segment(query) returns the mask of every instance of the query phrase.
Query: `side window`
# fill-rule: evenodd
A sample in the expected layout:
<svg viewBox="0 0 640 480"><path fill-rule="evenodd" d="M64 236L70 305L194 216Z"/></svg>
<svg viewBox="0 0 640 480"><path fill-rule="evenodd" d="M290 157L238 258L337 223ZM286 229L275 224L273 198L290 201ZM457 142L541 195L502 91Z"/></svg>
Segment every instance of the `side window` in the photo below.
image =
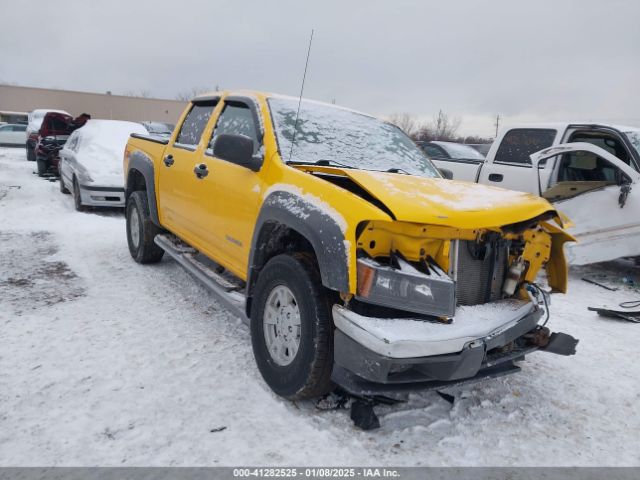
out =
<svg viewBox="0 0 640 480"><path fill-rule="evenodd" d="M585 151L575 151L566 153L556 158L560 158L556 182L547 190L543 193L543 197L553 202L574 197L583 193L604 188L610 185L616 185L623 174L618 168L602 158L591 152Z"/></svg>
<svg viewBox="0 0 640 480"><path fill-rule="evenodd" d="M603 133L581 132L578 131L571 135L569 142L583 142L590 143L602 148L626 163L630 165L630 157L625 147L619 139L614 138L614 137Z"/></svg>
<svg viewBox="0 0 640 480"><path fill-rule="evenodd" d="M14 125L13 127L13 131L23 132L26 131L26 126L24 125Z"/></svg>
<svg viewBox="0 0 640 480"><path fill-rule="evenodd" d="M557 133L555 129L512 129L505 134L495 156L494 162L522 165L530 165L530 155L545 148L551 147Z"/></svg>
<svg viewBox="0 0 640 480"><path fill-rule="evenodd" d="M253 115L249 107L243 104L234 102L226 105L217 122L208 146L207 153L212 153L214 143L217 137L222 134L236 134L244 135L252 139L254 143L254 153L256 153L260 147L258 138L257 129Z"/></svg>
<svg viewBox="0 0 640 480"><path fill-rule="evenodd" d="M435 145L425 144L422 147L426 154L431 158L449 158L449 154L448 156L445 151L438 146Z"/></svg>
<svg viewBox="0 0 640 480"><path fill-rule="evenodd" d="M209 102L205 104L194 104L185 119L175 142L176 145L191 147L195 148L198 144L201 138L203 132L215 106L214 102Z"/></svg>
<svg viewBox="0 0 640 480"><path fill-rule="evenodd" d="M594 182L615 183L618 169L605 160L590 152L584 151L576 151L563 154L558 173L558 182Z"/></svg>

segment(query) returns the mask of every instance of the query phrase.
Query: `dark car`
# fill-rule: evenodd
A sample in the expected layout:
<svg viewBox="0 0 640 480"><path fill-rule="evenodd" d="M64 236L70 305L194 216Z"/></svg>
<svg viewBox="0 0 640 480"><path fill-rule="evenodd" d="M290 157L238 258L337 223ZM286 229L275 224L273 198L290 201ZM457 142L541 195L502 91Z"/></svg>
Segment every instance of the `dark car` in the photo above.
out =
<svg viewBox="0 0 640 480"><path fill-rule="evenodd" d="M43 109L36 109L28 113L28 122L26 132L27 135L26 150L27 161L35 161L35 150L38 139L39 130L42 125L45 115L50 112L56 112L65 114L69 113L63 110Z"/></svg>
<svg viewBox="0 0 640 480"><path fill-rule="evenodd" d="M417 143L427 155L429 158L436 159L447 159L476 162L481 162L485 159L484 155L474 148L468 145L453 142L439 141L432 141L430 142L417 142Z"/></svg>

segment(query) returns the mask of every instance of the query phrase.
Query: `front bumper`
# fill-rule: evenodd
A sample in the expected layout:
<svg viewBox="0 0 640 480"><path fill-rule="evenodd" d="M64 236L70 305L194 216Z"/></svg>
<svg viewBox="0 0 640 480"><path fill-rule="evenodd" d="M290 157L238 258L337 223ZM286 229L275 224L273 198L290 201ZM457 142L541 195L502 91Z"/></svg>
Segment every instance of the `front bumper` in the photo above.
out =
<svg viewBox="0 0 640 480"><path fill-rule="evenodd" d="M518 305L512 301L511 313L501 315L494 305L485 309L500 318L488 326L484 325L482 306L473 308L479 312L475 326L464 315L459 323L444 324L408 319L373 319L355 314L341 306L334 306L333 313L336 329L334 335L334 369L332 375L332 380L353 395L375 395L393 398L404 396L407 391L437 389L468 383L516 372L521 369L513 362L523 360L525 355L542 348L530 339L532 333L540 330L538 323L543 311L530 302L522 302ZM542 347L554 353L569 355L575 353L576 340L565 334L552 334L553 345ZM423 352L418 356L409 355L417 352Z"/></svg>
<svg viewBox="0 0 640 480"><path fill-rule="evenodd" d="M125 205L125 195L124 188L118 187L104 187L96 186L80 185L80 194L83 205L95 207L110 207L123 208Z"/></svg>

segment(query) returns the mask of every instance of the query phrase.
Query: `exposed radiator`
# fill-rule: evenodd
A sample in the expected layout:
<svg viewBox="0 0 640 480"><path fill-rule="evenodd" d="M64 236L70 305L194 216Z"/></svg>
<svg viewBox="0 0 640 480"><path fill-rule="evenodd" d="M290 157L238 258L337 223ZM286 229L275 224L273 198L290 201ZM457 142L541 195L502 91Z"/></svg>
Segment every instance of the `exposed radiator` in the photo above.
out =
<svg viewBox="0 0 640 480"><path fill-rule="evenodd" d="M489 241L480 245L472 241L463 241L458 241L456 285L456 297L457 305L475 305L497 300L501 298L501 292L507 270L508 252L508 246L500 240Z"/></svg>

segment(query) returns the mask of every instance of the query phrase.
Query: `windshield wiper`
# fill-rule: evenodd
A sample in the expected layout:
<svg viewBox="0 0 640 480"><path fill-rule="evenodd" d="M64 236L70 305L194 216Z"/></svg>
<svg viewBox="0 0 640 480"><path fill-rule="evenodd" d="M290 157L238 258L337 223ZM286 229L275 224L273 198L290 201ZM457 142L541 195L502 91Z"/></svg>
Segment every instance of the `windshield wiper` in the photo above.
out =
<svg viewBox="0 0 640 480"><path fill-rule="evenodd" d="M409 172L403 169L399 168L391 168L385 171L388 173L400 173L408 175L412 175Z"/></svg>
<svg viewBox="0 0 640 480"><path fill-rule="evenodd" d="M350 169L354 169L355 167L333 160L324 159L320 159L315 162L307 162L292 160L286 162L287 165L307 165L328 166L336 166Z"/></svg>

